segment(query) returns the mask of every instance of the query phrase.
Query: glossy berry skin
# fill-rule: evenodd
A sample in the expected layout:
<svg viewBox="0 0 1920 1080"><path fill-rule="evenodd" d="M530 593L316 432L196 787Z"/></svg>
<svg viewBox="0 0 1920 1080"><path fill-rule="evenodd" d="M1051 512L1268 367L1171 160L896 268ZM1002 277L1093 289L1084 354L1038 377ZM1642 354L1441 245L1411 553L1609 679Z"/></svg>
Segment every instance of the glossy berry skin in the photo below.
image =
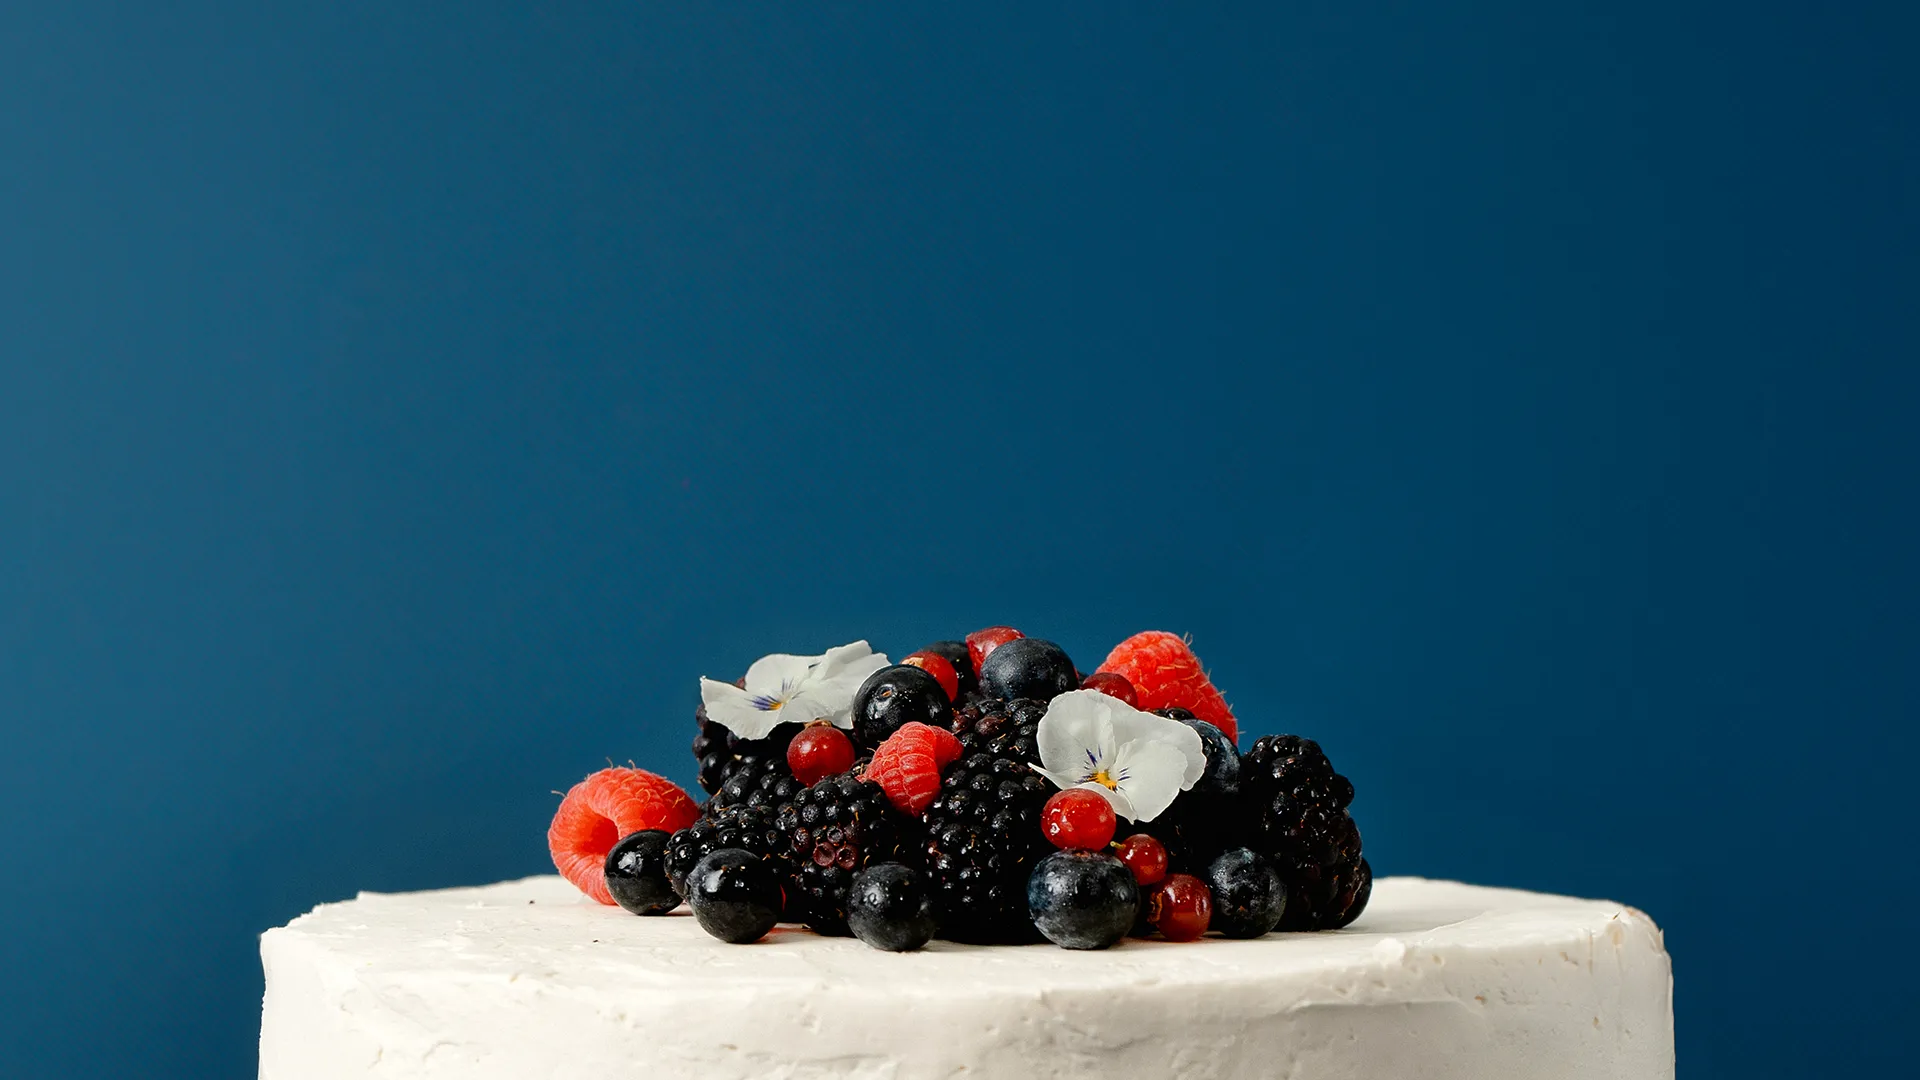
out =
<svg viewBox="0 0 1920 1080"><path fill-rule="evenodd" d="M1078 688L1080 680L1067 653L1055 643L1038 638L1020 638L1005 643L994 650L980 665L980 683L982 691L989 696L1008 700L1023 698L1045 702L1062 693Z"/></svg>
<svg viewBox="0 0 1920 1080"><path fill-rule="evenodd" d="M666 867L666 851L670 834L661 830L641 830L622 838L609 852L604 865L605 884L614 901L626 911L638 915L660 915L679 906L680 898L670 883Z"/></svg>
<svg viewBox="0 0 1920 1080"><path fill-rule="evenodd" d="M1213 906L1212 928L1229 938L1255 938L1270 932L1279 924L1287 905L1287 890L1278 873L1267 859L1246 848L1233 848L1218 856L1205 870L1205 881L1212 894Z"/></svg>
<svg viewBox="0 0 1920 1080"><path fill-rule="evenodd" d="M1103 851L1112 842L1117 826L1117 818L1109 801L1095 792L1081 788L1058 791L1046 803L1042 812L1041 824L1043 833L1055 847L1066 850Z"/></svg>
<svg viewBox="0 0 1920 1080"><path fill-rule="evenodd" d="M969 652L970 665L975 673L979 673L986 658L1003 644L1025 637L1022 632L1011 627L995 626L982 629L967 635L966 642Z"/></svg>
<svg viewBox="0 0 1920 1080"><path fill-rule="evenodd" d="M856 756L852 741L844 731L825 723L810 724L792 739L786 755L790 770L801 785L809 786L826 776L844 772L852 767Z"/></svg>
<svg viewBox="0 0 1920 1080"><path fill-rule="evenodd" d="M1119 844L1114 853L1132 872L1138 884L1144 887L1156 884L1166 878L1168 866L1168 857L1165 847L1158 839L1146 834L1135 834L1127 838Z"/></svg>
<svg viewBox="0 0 1920 1080"><path fill-rule="evenodd" d="M1199 719L1186 709L1160 709L1160 715L1169 715L1193 728L1201 737L1207 762L1206 770L1191 790L1207 795L1230 796L1239 793L1241 764L1238 749L1219 727L1207 721Z"/></svg>
<svg viewBox="0 0 1920 1080"><path fill-rule="evenodd" d="M750 943L764 937L779 920L783 899L780 882L770 863L745 849L730 848L714 851L700 860L686 878L688 902L700 926L715 938L734 944Z"/></svg>
<svg viewBox="0 0 1920 1080"><path fill-rule="evenodd" d="M856 693L852 706L855 735L861 745L870 748L876 747L907 722L918 722L952 730L953 724L951 701L934 676L918 667L895 665L877 671L867 678Z"/></svg>
<svg viewBox="0 0 1920 1080"><path fill-rule="evenodd" d="M1080 685L1081 689L1093 690L1115 698L1137 708L1137 695L1130 681L1120 674L1109 672L1097 672L1083 678Z"/></svg>
<svg viewBox="0 0 1920 1080"><path fill-rule="evenodd" d="M939 656L947 660L955 672L957 687L953 700L957 702L977 689L977 672L970 649L965 641L947 640L933 643L918 651L914 655L930 654Z"/></svg>
<svg viewBox="0 0 1920 1080"><path fill-rule="evenodd" d="M1172 874L1152 889L1149 898L1149 920L1167 941L1182 942L1197 940L1208 931L1212 910L1210 888L1199 879L1189 874Z"/></svg>
<svg viewBox="0 0 1920 1080"><path fill-rule="evenodd" d="M949 660L939 654L923 651L908 655L902 662L906 666L918 667L934 676L948 696L950 702L958 701L960 692L957 672Z"/></svg>
<svg viewBox="0 0 1920 1080"><path fill-rule="evenodd" d="M1064 948L1080 950L1108 948L1126 936L1139 914L1140 890L1131 872L1113 855L1086 851L1056 851L1038 862L1029 879L1027 894L1029 912L1035 925L1047 939Z"/></svg>
<svg viewBox="0 0 1920 1080"><path fill-rule="evenodd" d="M937 928L930 895L924 875L901 863L881 863L855 874L847 902L847 922L855 937L873 948L899 952L919 949L931 940Z"/></svg>

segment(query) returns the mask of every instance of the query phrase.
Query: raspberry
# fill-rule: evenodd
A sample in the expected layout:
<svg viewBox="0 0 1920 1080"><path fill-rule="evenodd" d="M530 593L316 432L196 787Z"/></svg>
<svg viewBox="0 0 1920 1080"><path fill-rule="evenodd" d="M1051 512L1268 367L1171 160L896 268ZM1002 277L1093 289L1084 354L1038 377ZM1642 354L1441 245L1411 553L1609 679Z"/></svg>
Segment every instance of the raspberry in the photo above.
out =
<svg viewBox="0 0 1920 1080"><path fill-rule="evenodd" d="M693 823L699 816L698 807L685 791L663 777L635 768L609 768L592 774L571 788L558 808L549 829L548 843L557 870L580 890L602 904L615 904L603 878L606 856L621 838L642 830L678 831Z"/></svg>
<svg viewBox="0 0 1920 1080"><path fill-rule="evenodd" d="M867 765L864 778L878 784L894 807L904 813L919 816L939 793L941 782L940 770L961 756L962 745L951 731L918 722L908 722L882 742Z"/></svg>
<svg viewBox="0 0 1920 1080"><path fill-rule="evenodd" d="M905 665L918 667L934 676L948 696L950 702L957 702L959 697L959 681L957 672L953 665L946 657L934 652L924 650L908 656L901 662Z"/></svg>
<svg viewBox="0 0 1920 1080"><path fill-rule="evenodd" d="M1135 634L1115 647L1098 670L1122 675L1135 687L1138 708L1148 711L1175 706L1188 709L1199 718L1215 725L1231 740L1237 740L1237 723L1225 700L1209 680L1197 657L1181 637L1162 631L1149 631Z"/></svg>
<svg viewBox="0 0 1920 1080"><path fill-rule="evenodd" d="M995 626L979 630L967 635L966 641L974 673L978 674L982 663L993 651L1006 642L1024 637L1022 632L1011 627Z"/></svg>
<svg viewBox="0 0 1920 1080"><path fill-rule="evenodd" d="M1106 798L1092 791L1080 788L1072 788L1053 794L1043 808L1041 821L1043 833L1055 847L1065 850L1103 851L1112 841L1117 823L1115 812Z"/></svg>

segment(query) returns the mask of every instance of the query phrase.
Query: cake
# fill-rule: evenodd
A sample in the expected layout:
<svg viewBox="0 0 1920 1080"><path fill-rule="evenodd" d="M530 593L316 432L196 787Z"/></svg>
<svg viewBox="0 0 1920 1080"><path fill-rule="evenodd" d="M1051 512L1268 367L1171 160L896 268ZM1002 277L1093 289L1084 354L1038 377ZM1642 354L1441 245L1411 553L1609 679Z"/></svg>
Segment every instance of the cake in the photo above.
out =
<svg viewBox="0 0 1920 1080"><path fill-rule="evenodd" d="M1000 625L923 648L896 664L861 640L817 655L767 654L732 681L702 678L693 749L704 802L666 777L633 765L595 771L564 794L546 836L558 875L474 888L360 898L322 907L265 936L260 1076L521 1077L954 1077L958 1076L1657 1077L1673 1075L1670 969L1659 931L1645 915L1617 904L1408 878L1375 879L1350 808L1357 791L1312 738L1263 734L1242 751L1239 720L1183 637L1152 630L1123 639L1090 676L1058 644Z"/></svg>
<svg viewBox="0 0 1920 1080"><path fill-rule="evenodd" d="M267 985L260 1043L260 1080L634 1078L653 1080L1012 1077L1113 1079L1119 1077L1491 1080L1655 1080L1674 1076L1669 960L1654 922L1625 905L1409 878L1381 878L1365 914L1345 930L1178 944L1133 940L1109 951L932 943L919 952L887 953L848 939L783 928L751 947L714 941L686 913L643 919L591 902L561 878L548 876L476 888L362 897L324 906L263 937Z"/></svg>

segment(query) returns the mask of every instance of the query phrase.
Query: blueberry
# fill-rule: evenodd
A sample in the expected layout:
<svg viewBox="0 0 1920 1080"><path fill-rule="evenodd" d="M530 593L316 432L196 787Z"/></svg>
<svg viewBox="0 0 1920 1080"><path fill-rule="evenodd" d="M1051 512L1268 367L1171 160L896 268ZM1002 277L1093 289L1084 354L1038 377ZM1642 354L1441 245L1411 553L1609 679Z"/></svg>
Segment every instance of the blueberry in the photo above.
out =
<svg viewBox="0 0 1920 1080"><path fill-rule="evenodd" d="M1286 908L1287 890L1277 872L1268 860L1249 849L1243 847L1229 850L1211 862L1203 876L1212 894L1213 906L1211 928L1230 938L1255 938L1270 932L1279 922Z"/></svg>
<svg viewBox="0 0 1920 1080"><path fill-rule="evenodd" d="M933 642L920 651L934 653L949 661L956 673L958 692L955 699L964 698L978 687L977 674L974 669L969 649L965 641L955 640Z"/></svg>
<svg viewBox="0 0 1920 1080"><path fill-rule="evenodd" d="M933 936L936 929L931 897L922 874L900 863L883 863L869 867L854 876L847 902L847 921L852 932L858 939L874 948L890 951L910 951L922 948Z"/></svg>
<svg viewBox="0 0 1920 1080"><path fill-rule="evenodd" d="M951 702L936 678L918 667L896 665L878 670L867 678L856 693L852 706L855 733L862 746L873 748L906 723L915 721L950 730L953 726Z"/></svg>
<svg viewBox="0 0 1920 1080"><path fill-rule="evenodd" d="M1140 908L1139 889L1131 871L1114 856L1100 852L1062 850L1048 855L1037 864L1029 879L1027 890L1028 906L1035 925L1045 937L1057 945L1071 949L1104 949L1120 941L1134 927Z"/></svg>
<svg viewBox="0 0 1920 1080"><path fill-rule="evenodd" d="M680 898L670 883L666 868L666 849L670 834L660 830L643 830L625 836L610 851L605 861L604 874L608 891L622 908L636 915L655 915L667 913L679 905Z"/></svg>
<svg viewBox="0 0 1920 1080"><path fill-rule="evenodd" d="M1212 795L1229 796L1238 793L1240 776L1240 756L1234 743L1215 724L1195 718L1182 718L1182 722L1193 728L1201 737L1207 762L1206 770L1192 790Z"/></svg>
<svg viewBox="0 0 1920 1080"><path fill-rule="evenodd" d="M982 690L991 696L1009 700L1023 697L1045 702L1059 694L1078 688L1080 681L1076 669L1065 651L1055 643L1038 638L1018 638L1000 645L981 663L980 682Z"/></svg>
<svg viewBox="0 0 1920 1080"><path fill-rule="evenodd" d="M759 940L777 923L782 905L782 888L772 866L756 854L739 848L724 848L710 853L699 861L687 877L688 901L699 924L712 936L731 943L742 944Z"/></svg>

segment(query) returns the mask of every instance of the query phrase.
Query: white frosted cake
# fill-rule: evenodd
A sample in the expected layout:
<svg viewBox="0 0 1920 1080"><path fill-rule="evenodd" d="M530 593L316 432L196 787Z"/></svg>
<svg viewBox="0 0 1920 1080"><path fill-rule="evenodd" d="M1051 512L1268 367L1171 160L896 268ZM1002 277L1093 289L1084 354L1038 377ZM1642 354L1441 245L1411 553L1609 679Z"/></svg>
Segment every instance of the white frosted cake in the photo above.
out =
<svg viewBox="0 0 1920 1080"><path fill-rule="evenodd" d="M684 913L645 919L593 902L557 876L482 887L360 898L323 906L262 938L266 980L258 1070L262 1080L386 1078L731 1080L735 1078L1172 1077L1312 1080L1658 1078L1674 1076L1670 965L1659 930L1645 914L1620 904L1409 878L1381 878L1363 915L1347 929L1185 944L1133 939L1106 951L936 943L902 954L785 927L750 947L717 942Z"/></svg>

